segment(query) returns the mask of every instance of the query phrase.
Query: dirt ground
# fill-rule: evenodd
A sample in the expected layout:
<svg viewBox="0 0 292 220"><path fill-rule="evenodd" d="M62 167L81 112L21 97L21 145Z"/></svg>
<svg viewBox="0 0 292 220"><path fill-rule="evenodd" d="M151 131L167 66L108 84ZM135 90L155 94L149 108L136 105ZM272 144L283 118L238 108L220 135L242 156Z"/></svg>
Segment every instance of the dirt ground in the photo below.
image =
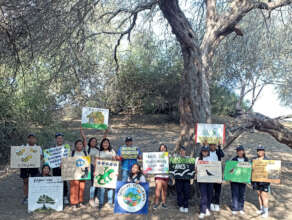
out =
<svg viewBox="0 0 292 220"><path fill-rule="evenodd" d="M176 204L176 197L172 195L169 196L167 202L168 209L159 209L155 211L152 210L153 198L153 182L151 182L151 189L149 205L149 212L147 216L136 215L114 214L112 209L103 209L99 212L96 208L92 208L88 205L84 208L82 208L77 211L73 211L71 207L66 206L62 212L55 212L27 213L27 206L22 204L23 197L22 186L22 179L19 178L19 170L13 170L6 168L0 172L0 219L5 220L40 219L44 220L55 219L85 220L98 219L108 220L119 219L128 219L132 220L145 219L161 220L180 219L198 219L199 202L195 192L190 202L189 213L185 214L180 213ZM272 184L270 198L270 219L275 219L292 220L292 193L291 189L292 183L292 150L286 146L278 143L271 136L261 133L248 133L239 138L232 146L225 150L226 155L224 159L229 159L235 155L235 146L240 143L246 147L247 156L250 158L256 155L255 147L259 144L265 145L267 150L267 156L271 159L280 159L282 162L281 184ZM112 132L108 135L115 150L121 144L126 136L132 136L136 145L141 147L142 151L156 151L160 143L164 143L168 145L171 150L179 133L179 126L169 123L159 124L151 123L155 125L132 123L120 119L112 121ZM223 183L221 198L221 211L218 213L214 213L209 217L204 219L214 219L218 220L229 219L262 219L255 212L258 206L256 193L248 186L246 194L245 210L246 216L232 216L230 210L231 196L229 183ZM72 131L78 136L78 126L80 122L76 121L71 124ZM85 130L89 137L93 135L99 138L103 137L101 133L94 134L92 130ZM89 193L89 181L87 185L85 201L88 201Z"/></svg>

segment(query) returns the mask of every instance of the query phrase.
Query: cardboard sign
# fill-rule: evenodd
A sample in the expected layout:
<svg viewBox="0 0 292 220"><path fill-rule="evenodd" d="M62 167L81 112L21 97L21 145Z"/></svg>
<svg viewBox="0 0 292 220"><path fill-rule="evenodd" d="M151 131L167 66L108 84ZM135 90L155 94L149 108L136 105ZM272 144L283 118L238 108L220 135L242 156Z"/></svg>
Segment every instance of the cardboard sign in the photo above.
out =
<svg viewBox="0 0 292 220"><path fill-rule="evenodd" d="M170 157L169 160L170 165L169 166L169 174L173 176L176 179L190 179L194 178L195 170L195 158L179 157Z"/></svg>
<svg viewBox="0 0 292 220"><path fill-rule="evenodd" d="M63 158L62 161L61 173L63 181L64 180L90 180L91 178L91 171L90 160L91 162L90 156L75 156L77 157L73 157Z"/></svg>
<svg viewBox="0 0 292 220"><path fill-rule="evenodd" d="M69 145L67 144L63 146L65 147L54 147L47 149L44 150L44 162L50 166L52 168L60 167L61 162L62 158L64 158L68 157L69 154L70 156L71 149Z"/></svg>
<svg viewBox="0 0 292 220"><path fill-rule="evenodd" d="M251 179L252 166L250 162L229 161L226 161L224 172L224 180L233 182L244 183L250 183Z"/></svg>
<svg viewBox="0 0 292 220"><path fill-rule="evenodd" d="M52 210L59 211L63 210L63 182L61 178L62 177L30 177L29 180L28 208L28 212L36 211L41 210Z"/></svg>
<svg viewBox="0 0 292 220"><path fill-rule="evenodd" d="M148 202L149 184L147 183L142 183L138 184L134 183L129 183L118 181L117 183L117 187L115 193L115 202L114 213L118 213L139 214L147 214L148 212Z"/></svg>
<svg viewBox="0 0 292 220"><path fill-rule="evenodd" d="M143 153L143 168L144 174L168 174L169 170L169 163L168 152L153 152L149 153Z"/></svg>
<svg viewBox="0 0 292 220"><path fill-rule="evenodd" d="M133 146L134 147L128 147L125 146L121 147L121 155L123 159L137 159L139 153L138 148Z"/></svg>
<svg viewBox="0 0 292 220"><path fill-rule="evenodd" d="M221 161L205 161L199 160L197 164L197 182L214 183L221 183L222 181L222 170Z"/></svg>
<svg viewBox="0 0 292 220"><path fill-rule="evenodd" d="M252 181L255 182L265 182L276 183L280 183L281 162L280 160L279 160L253 160L252 163Z"/></svg>
<svg viewBox="0 0 292 220"><path fill-rule="evenodd" d="M94 181L94 185L95 187L112 188L116 188L117 181L119 172L119 163L118 161L106 160L96 160L95 164Z"/></svg>
<svg viewBox="0 0 292 220"><path fill-rule="evenodd" d="M11 149L10 168L39 168L40 166L40 147L38 146L12 146Z"/></svg>
<svg viewBox="0 0 292 220"><path fill-rule="evenodd" d="M197 123L196 126L196 132L195 139L195 143L200 143L202 144L206 142L209 144L224 144L225 140L225 125L223 124L209 124Z"/></svg>
<svg viewBox="0 0 292 220"><path fill-rule="evenodd" d="M109 110L107 109L95 108L87 107L83 107L82 110L82 127L88 128L92 128L104 130L108 128L109 112Z"/></svg>

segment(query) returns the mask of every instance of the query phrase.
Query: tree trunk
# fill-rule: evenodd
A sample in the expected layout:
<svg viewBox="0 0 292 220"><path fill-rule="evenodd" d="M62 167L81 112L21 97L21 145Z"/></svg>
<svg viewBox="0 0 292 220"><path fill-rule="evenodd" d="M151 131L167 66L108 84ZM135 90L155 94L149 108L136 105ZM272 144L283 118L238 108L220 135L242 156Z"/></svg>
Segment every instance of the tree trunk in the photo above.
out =
<svg viewBox="0 0 292 220"><path fill-rule="evenodd" d="M193 31L191 25L180 8L177 0L159 0L159 6L164 16L172 27L172 30L180 44L184 63L184 70L182 74L181 88L179 106L180 117L181 133L176 145L176 151L180 145L195 147L194 146L194 131L195 123L200 122L205 122L210 121L211 114L209 88L207 77L203 67L201 53L198 40L195 33Z"/></svg>

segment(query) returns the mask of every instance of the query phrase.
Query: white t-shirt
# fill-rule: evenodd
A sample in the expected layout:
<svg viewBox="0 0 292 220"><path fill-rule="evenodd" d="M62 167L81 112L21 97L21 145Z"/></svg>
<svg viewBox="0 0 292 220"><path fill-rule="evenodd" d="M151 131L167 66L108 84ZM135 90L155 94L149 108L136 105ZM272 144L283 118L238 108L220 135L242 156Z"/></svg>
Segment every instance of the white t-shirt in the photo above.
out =
<svg viewBox="0 0 292 220"><path fill-rule="evenodd" d="M95 165L94 164L96 155L97 156L98 156L100 151L96 148L91 148L90 151L89 156L91 156L91 164ZM89 146L88 145L85 147L86 153L88 153Z"/></svg>
<svg viewBox="0 0 292 220"><path fill-rule="evenodd" d="M210 151L210 157L211 161L218 161L218 157L216 151L212 151L214 152Z"/></svg>
<svg viewBox="0 0 292 220"><path fill-rule="evenodd" d="M113 149L110 151L99 151L99 155L96 156L99 157L101 159L108 159L112 160L116 155L115 151Z"/></svg>
<svg viewBox="0 0 292 220"><path fill-rule="evenodd" d="M240 162L244 162L244 158L239 158L238 156L237 160Z"/></svg>

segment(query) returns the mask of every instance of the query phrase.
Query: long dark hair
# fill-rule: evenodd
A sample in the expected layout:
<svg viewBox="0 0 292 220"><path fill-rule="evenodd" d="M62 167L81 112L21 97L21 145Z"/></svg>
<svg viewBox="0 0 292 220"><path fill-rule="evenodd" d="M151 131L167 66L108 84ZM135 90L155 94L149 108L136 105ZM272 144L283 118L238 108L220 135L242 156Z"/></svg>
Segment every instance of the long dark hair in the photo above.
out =
<svg viewBox="0 0 292 220"><path fill-rule="evenodd" d="M75 141L74 146L76 149L76 145L80 142L81 142L83 146L83 143L81 139L79 139Z"/></svg>
<svg viewBox="0 0 292 220"><path fill-rule="evenodd" d="M132 172L132 167L136 165L138 166L138 168L137 179L140 180L141 175L142 177L142 172L141 167L138 163L134 163L136 164L133 164L129 173L129 177L131 181L133 180L133 176L134 174Z"/></svg>
<svg viewBox="0 0 292 220"><path fill-rule="evenodd" d="M200 151L199 158L199 160L203 160L203 156L202 151ZM208 151L208 156L210 156L210 151Z"/></svg>
<svg viewBox="0 0 292 220"><path fill-rule="evenodd" d="M91 141L95 139L97 144L97 139L95 137L91 137L88 142L88 146L90 149L91 145L90 147ZM95 147L97 147L96 145Z"/></svg>
<svg viewBox="0 0 292 220"><path fill-rule="evenodd" d="M112 151L112 146L111 148L110 140L107 138L103 138L100 144L100 151L104 151L103 144L105 141L108 141L109 145L108 150L111 151Z"/></svg>
<svg viewBox="0 0 292 220"><path fill-rule="evenodd" d="M161 152L161 147L164 146L166 150L167 153L168 151L167 146L164 144L160 144L158 151Z"/></svg>

